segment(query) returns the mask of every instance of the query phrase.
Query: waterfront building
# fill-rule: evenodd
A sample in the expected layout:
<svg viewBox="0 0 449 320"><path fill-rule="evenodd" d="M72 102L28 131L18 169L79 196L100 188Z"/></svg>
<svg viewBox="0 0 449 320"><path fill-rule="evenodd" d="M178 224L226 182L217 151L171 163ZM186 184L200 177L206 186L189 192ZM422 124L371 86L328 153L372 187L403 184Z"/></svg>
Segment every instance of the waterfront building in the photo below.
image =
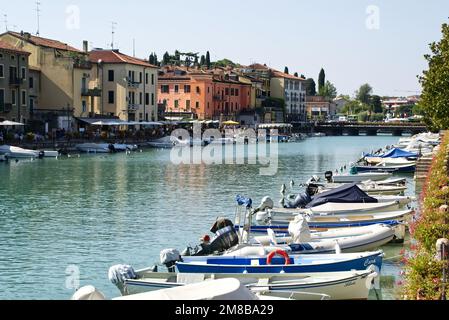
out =
<svg viewBox="0 0 449 320"><path fill-rule="evenodd" d="M208 71L197 69L189 69L181 67L164 67L159 74L158 98L160 104L165 106L165 113L189 115L193 118L203 120L226 120L235 119L240 112L247 110L251 108L251 84L241 82L236 75L226 73L212 70Z"/></svg>
<svg viewBox="0 0 449 320"><path fill-rule="evenodd" d="M336 110L336 114L340 114L343 109L349 101L347 98L340 96L333 100L333 102L335 105Z"/></svg>
<svg viewBox="0 0 449 320"><path fill-rule="evenodd" d="M87 49L83 51L59 41L35 36L25 32L20 33L9 31L0 35L0 39L17 49L29 52L29 66L32 72L34 95L30 98L34 100L27 103L30 107L31 117L35 123L40 122L42 128L46 122L46 129L59 128L69 131L73 129L74 117L82 116L80 111L86 108L89 102L88 96L83 95L82 86L83 79L90 77L92 67L88 60ZM30 79L26 79L29 86Z"/></svg>
<svg viewBox="0 0 449 320"><path fill-rule="evenodd" d="M337 107L335 103L331 100L325 97L319 96L307 96L306 102L306 106L308 119L313 120L324 120L329 119L333 117L337 114Z"/></svg>
<svg viewBox="0 0 449 320"><path fill-rule="evenodd" d="M83 86L83 91L92 92L99 91L101 96L97 104L94 105L90 113L102 117L114 117L126 121L158 121L157 95L158 75L158 67L150 64L147 61L126 55L115 49L110 50L97 49L89 52L89 62L94 66L95 81L90 83L90 87Z"/></svg>
<svg viewBox="0 0 449 320"><path fill-rule="evenodd" d="M306 98L305 79L293 76L273 69L272 71L273 75L271 79L271 97L284 99L285 103L286 117L286 122L299 122L303 123L307 121L306 108Z"/></svg>
<svg viewBox="0 0 449 320"><path fill-rule="evenodd" d="M30 96L29 92L30 84L28 79L29 75L29 70L28 61L30 53L24 50L15 47L4 41L0 40L0 121L8 120L16 122L27 123L30 116L30 106L29 102Z"/></svg>

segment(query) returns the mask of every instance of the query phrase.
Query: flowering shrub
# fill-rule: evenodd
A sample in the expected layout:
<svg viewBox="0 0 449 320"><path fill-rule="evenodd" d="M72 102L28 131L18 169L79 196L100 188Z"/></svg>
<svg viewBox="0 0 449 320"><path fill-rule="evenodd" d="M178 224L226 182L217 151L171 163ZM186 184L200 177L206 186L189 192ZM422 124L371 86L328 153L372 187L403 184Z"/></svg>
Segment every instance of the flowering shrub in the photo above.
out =
<svg viewBox="0 0 449 320"><path fill-rule="evenodd" d="M413 300L418 299L428 300L439 299L441 296L441 285L443 263L435 260L436 250L436 243L439 238L449 238L449 211L447 207L449 196L449 179L448 175L449 145L449 134L446 134L443 139L439 150L433 161L420 198L420 205L421 209L419 218L410 225L410 230L412 237L416 240L417 244L404 258L406 263L404 289L404 298Z"/></svg>

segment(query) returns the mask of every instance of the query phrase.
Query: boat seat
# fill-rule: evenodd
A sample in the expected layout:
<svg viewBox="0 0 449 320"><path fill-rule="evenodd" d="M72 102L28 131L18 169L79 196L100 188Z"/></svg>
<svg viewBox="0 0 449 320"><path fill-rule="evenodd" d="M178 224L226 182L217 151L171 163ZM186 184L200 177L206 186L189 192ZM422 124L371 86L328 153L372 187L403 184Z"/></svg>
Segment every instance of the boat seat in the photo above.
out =
<svg viewBox="0 0 449 320"><path fill-rule="evenodd" d="M177 283L181 283L186 285L198 283L203 282L205 279L205 275L203 274L187 274L179 273L177 276Z"/></svg>

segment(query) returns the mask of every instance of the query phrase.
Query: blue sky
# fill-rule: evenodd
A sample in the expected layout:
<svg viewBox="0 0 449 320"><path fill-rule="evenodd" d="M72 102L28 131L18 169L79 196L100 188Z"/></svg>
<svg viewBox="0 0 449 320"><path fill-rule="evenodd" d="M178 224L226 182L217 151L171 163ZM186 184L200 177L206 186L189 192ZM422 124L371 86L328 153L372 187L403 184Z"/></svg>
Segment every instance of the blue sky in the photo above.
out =
<svg viewBox="0 0 449 320"><path fill-rule="evenodd" d="M422 56L429 51L428 44L441 38L441 23L448 22L449 0L420 1L392 0L316 0L279 0L275 1L257 0L201 0L139 1L67 0L57 1L41 0L41 36L61 40L81 49L83 40L88 40L92 47L107 47L111 42L111 21L117 22L115 39L116 47L125 53L133 55L133 38L136 42L136 56L145 58L154 50L161 59L164 52L173 50L201 52L210 51L213 59L228 58L246 65L255 62L266 63L275 68L283 70L284 66L288 66L291 73L296 72L317 79L321 66L325 69L328 79L336 85L339 93L352 95L360 85L367 82L373 86L375 93L382 95L411 95L420 90L416 75L420 74L427 66ZM37 29L35 0L15 0L2 3L0 10L1 30L5 31L4 14L7 14L9 30L24 30L35 34ZM369 6L375 6L373 11L366 12ZM374 27L368 28L367 21Z"/></svg>

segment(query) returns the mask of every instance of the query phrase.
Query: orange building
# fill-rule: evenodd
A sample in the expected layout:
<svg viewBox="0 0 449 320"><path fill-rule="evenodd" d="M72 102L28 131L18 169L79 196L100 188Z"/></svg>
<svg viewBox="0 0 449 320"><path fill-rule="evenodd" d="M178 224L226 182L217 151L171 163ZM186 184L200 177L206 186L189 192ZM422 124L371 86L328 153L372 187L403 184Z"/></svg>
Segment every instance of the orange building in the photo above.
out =
<svg viewBox="0 0 449 320"><path fill-rule="evenodd" d="M251 105L251 85L239 82L233 75L215 74L199 70L188 71L182 68L166 68L159 72L158 82L158 103L165 105L165 112L172 113L192 113L197 119L204 120L235 119L240 112L250 109Z"/></svg>

